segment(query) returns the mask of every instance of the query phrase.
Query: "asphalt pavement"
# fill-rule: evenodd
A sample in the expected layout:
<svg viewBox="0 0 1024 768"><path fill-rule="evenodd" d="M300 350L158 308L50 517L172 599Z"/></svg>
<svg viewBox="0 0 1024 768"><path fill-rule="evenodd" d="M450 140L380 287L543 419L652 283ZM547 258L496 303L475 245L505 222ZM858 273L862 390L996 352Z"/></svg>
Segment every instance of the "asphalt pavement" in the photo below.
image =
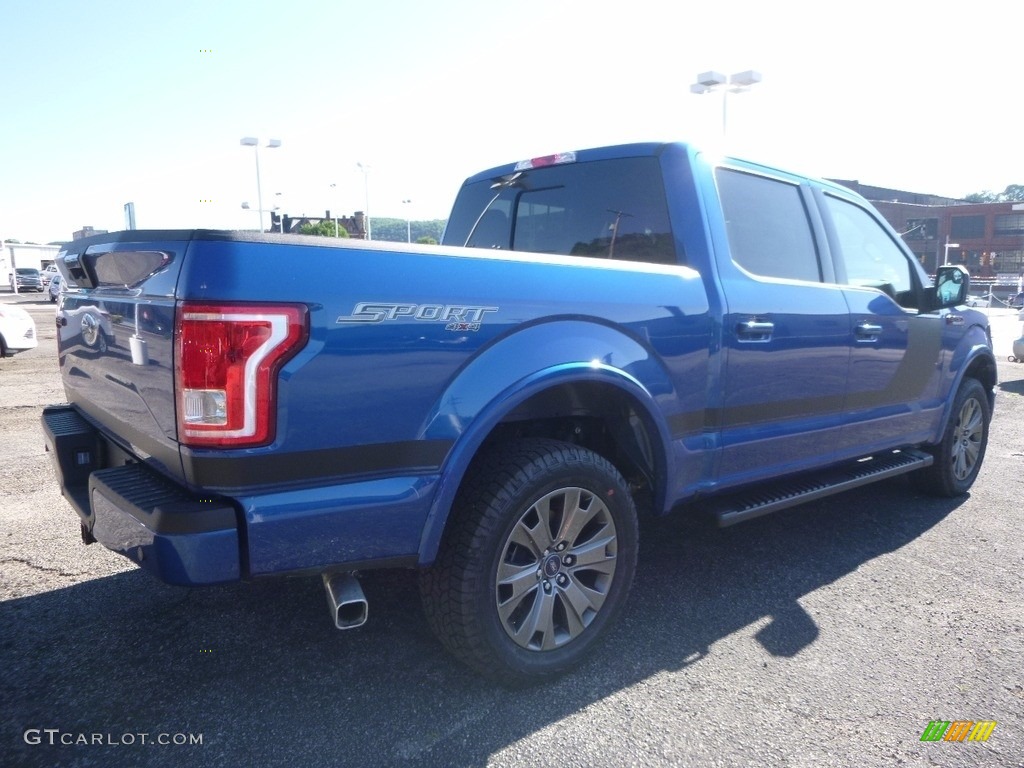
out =
<svg viewBox="0 0 1024 768"><path fill-rule="evenodd" d="M1015 311L990 310L1000 376L986 464L969 496L952 501L922 497L902 477L719 531L677 516L643 521L639 570L626 612L606 643L575 674L541 686L513 692L481 679L451 659L427 630L410 572L378 572L365 575L370 620L362 629L339 633L330 623L319 579L295 578L193 590L166 586L98 545L83 546L76 517L57 489L38 423L42 405L64 399L56 364L54 309L44 298L0 293L0 302L19 302L34 315L41 347L0 363L0 766L558 766L1021 766L1024 762L1024 547L1022 541L1024 366L1005 360L1022 327ZM996 721L986 742L921 742L922 732L934 721Z"/></svg>

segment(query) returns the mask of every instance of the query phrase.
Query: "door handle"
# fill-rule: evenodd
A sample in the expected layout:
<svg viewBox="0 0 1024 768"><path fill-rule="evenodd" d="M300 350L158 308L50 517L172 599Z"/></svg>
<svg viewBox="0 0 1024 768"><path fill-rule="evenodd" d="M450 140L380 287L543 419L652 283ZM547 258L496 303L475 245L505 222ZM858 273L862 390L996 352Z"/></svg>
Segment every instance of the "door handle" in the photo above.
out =
<svg viewBox="0 0 1024 768"><path fill-rule="evenodd" d="M883 331L882 326L873 323L865 322L861 322L856 327L855 333L858 341L877 341L880 337Z"/></svg>
<svg viewBox="0 0 1024 768"><path fill-rule="evenodd" d="M748 320L737 324L736 329L737 336L740 341L749 341L764 342L770 340L775 327L772 322L755 320Z"/></svg>

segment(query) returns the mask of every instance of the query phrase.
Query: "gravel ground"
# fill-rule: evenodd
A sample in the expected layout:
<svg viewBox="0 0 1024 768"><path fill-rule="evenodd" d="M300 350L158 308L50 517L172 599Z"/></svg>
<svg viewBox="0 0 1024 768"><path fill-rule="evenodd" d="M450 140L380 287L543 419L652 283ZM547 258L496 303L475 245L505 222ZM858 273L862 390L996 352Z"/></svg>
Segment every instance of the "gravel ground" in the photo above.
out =
<svg viewBox="0 0 1024 768"><path fill-rule="evenodd" d="M1024 762L1024 548L1021 543L1024 365L1005 362L1022 325L1013 312L991 310L1001 380L986 464L970 496L952 501L923 498L900 478L720 531L674 517L644 522L637 580L623 619L604 646L575 675L522 692L497 688L451 661L427 630L409 572L380 572L366 575L371 621L359 631L339 633L330 626L319 580L302 578L193 590L164 586L101 546L82 546L75 516L58 492L38 424L42 405L63 400L56 362L52 304L0 292L0 302L19 302L34 315L41 338L40 348L0 362L0 669L0 765L506 766L1021 766ZM921 743L921 733L933 719L998 721L986 743Z"/></svg>

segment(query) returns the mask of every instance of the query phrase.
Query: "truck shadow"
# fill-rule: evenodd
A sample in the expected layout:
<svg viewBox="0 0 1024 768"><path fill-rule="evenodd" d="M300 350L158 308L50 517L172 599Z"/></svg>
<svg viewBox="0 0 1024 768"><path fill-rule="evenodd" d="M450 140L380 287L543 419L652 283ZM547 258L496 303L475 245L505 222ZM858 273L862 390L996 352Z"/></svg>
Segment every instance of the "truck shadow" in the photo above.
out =
<svg viewBox="0 0 1024 768"><path fill-rule="evenodd" d="M88 759L104 765L254 764L335 765L483 765L493 754L621 690L665 670L683 671L702 662L716 642L754 623L764 624L753 637L774 659L792 657L817 640L821 629L798 600L840 579L871 560L903 547L946 517L961 501L923 499L903 480L893 480L723 530L698 525L679 516L644 521L640 564L628 607L606 644L578 670L565 678L526 690L505 690L473 674L451 659L427 631L415 590L415 575L407 572L372 572L363 579L370 606L369 623L358 631L340 633L330 625L319 579L305 578L194 590L166 587L138 570L4 603L0 615L0 647L7 671L0 681L0 722L16 764L45 765ZM72 734L202 734L203 745L158 749L135 746L52 746L26 743L25 730L49 728Z"/></svg>
<svg viewBox="0 0 1024 768"><path fill-rule="evenodd" d="M997 385L1000 392L1020 395L1024 394L1024 379L1017 379L1009 381L1002 381Z"/></svg>

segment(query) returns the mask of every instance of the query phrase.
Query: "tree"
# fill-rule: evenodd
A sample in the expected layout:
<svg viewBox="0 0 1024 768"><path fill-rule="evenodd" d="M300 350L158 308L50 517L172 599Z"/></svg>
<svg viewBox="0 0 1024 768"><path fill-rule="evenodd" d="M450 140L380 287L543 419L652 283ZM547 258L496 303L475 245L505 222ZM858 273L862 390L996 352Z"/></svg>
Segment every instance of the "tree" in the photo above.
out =
<svg viewBox="0 0 1024 768"><path fill-rule="evenodd" d="M372 235L374 240L397 242L406 242L410 234L413 242L418 242L423 237L429 237L439 242L447 220L428 220L408 222L404 219L384 217L373 217L372 222Z"/></svg>
<svg viewBox="0 0 1024 768"><path fill-rule="evenodd" d="M966 195L964 199L973 203L988 203L997 202L995 194L990 191L986 190L982 192L973 193Z"/></svg>
<svg viewBox="0 0 1024 768"><path fill-rule="evenodd" d="M438 241L434 238L430 236L422 236L416 239L416 243L421 244L433 245L437 245Z"/></svg>
<svg viewBox="0 0 1024 768"><path fill-rule="evenodd" d="M988 190L967 195L965 199L970 202L981 203L1012 202L1020 202L1024 201L1024 184L1012 184L1007 186L1003 192L995 193Z"/></svg>
<svg viewBox="0 0 1024 768"><path fill-rule="evenodd" d="M310 223L303 224L298 230L299 234L329 237L336 237L336 222L333 220L323 220L316 224ZM347 230L338 224L337 237L347 238L350 236Z"/></svg>

